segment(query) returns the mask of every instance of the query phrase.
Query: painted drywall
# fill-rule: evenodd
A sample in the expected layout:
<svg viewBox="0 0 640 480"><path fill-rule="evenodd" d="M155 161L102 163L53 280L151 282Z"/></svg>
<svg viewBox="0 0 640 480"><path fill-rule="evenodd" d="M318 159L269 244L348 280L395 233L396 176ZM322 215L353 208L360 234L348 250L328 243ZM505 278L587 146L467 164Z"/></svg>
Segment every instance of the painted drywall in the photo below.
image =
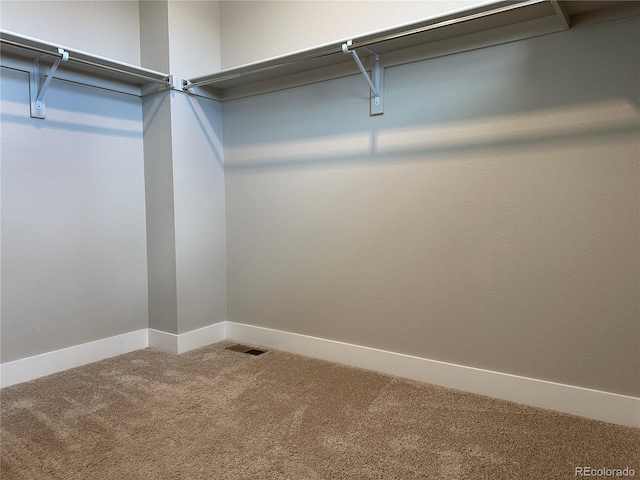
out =
<svg viewBox="0 0 640 480"><path fill-rule="evenodd" d="M141 63L144 67L163 72L170 72L169 42L168 19L168 1L159 1L145 0L139 2L140 46Z"/></svg>
<svg viewBox="0 0 640 480"><path fill-rule="evenodd" d="M222 107L220 103L208 99L192 97L172 92L171 110L175 225L177 295L177 333L180 334L226 320L227 281L226 276L226 232L224 166L222 143Z"/></svg>
<svg viewBox="0 0 640 480"><path fill-rule="evenodd" d="M149 303L149 328L175 334L177 330L176 255L175 234L175 217L171 117L171 91L165 90L154 94L148 95L142 98L143 118L147 246ZM168 2L160 1L140 1L139 6L141 59L146 67L162 71L170 71L168 16Z"/></svg>
<svg viewBox="0 0 640 480"><path fill-rule="evenodd" d="M226 320L227 281L226 276L226 232L224 166L222 142L222 105L217 101L171 92L171 119L175 222L177 315L177 333L181 334ZM220 36L219 1L169 1L168 8L169 55L171 71L178 83L182 79L220 70Z"/></svg>
<svg viewBox="0 0 640 480"><path fill-rule="evenodd" d="M219 2L211 0L203 1L189 1L180 0L168 2L169 35L171 40L169 47L169 53L171 64L171 72L177 79L190 78L214 72L220 70L220 21Z"/></svg>
<svg viewBox="0 0 640 480"><path fill-rule="evenodd" d="M171 121L170 92L161 93L144 97L142 101L144 141L144 162L147 245L149 308L148 326L154 329L177 334L176 252L175 237L175 218L173 180L173 162L171 152Z"/></svg>
<svg viewBox="0 0 640 480"><path fill-rule="evenodd" d="M226 250L224 172L222 145L222 108L219 102L203 98L190 97L182 93L167 91L144 97L145 164L149 261L149 327L163 332L180 334L226 320ZM219 69L218 2L140 2L142 59L154 63L153 68L168 66L177 79L193 75L202 68ZM199 48L193 49L195 44L208 45L205 53ZM166 45L163 51L158 45Z"/></svg>
<svg viewBox="0 0 640 480"><path fill-rule="evenodd" d="M144 0L139 2L141 58L145 67L173 74L177 82L181 79L210 73L220 69L220 37L219 2L211 0L203 1L168 1Z"/></svg>
<svg viewBox="0 0 640 480"><path fill-rule="evenodd" d="M369 118L369 94L361 76L352 76L224 103L224 147L227 202L228 320L529 377L628 395L640 395L639 127L640 23L634 18L385 69L385 115Z"/></svg>
<svg viewBox="0 0 640 480"><path fill-rule="evenodd" d="M163 332L181 334L226 320L226 242L224 168L222 148L222 108L218 101L189 97L183 94L165 92L143 98L144 122L144 139L149 287L149 327Z"/></svg>
<svg viewBox="0 0 640 480"><path fill-rule="evenodd" d="M46 94L47 119L30 119L28 77L25 72L1 68L1 96L2 236L1 248L2 266L1 345L2 363L148 327L145 212L141 111L140 98L54 80Z"/></svg>
<svg viewBox="0 0 640 480"><path fill-rule="evenodd" d="M1 0L0 5L0 28L79 50L140 66L140 46L138 1L85 1L81 0L67 1L27 1Z"/></svg>
<svg viewBox="0 0 640 480"><path fill-rule="evenodd" d="M442 14L483 2L475 0L423 1L324 1L320 0L306 1L233 1L220 1L221 67L228 68L333 42L343 41L359 35L424 18Z"/></svg>

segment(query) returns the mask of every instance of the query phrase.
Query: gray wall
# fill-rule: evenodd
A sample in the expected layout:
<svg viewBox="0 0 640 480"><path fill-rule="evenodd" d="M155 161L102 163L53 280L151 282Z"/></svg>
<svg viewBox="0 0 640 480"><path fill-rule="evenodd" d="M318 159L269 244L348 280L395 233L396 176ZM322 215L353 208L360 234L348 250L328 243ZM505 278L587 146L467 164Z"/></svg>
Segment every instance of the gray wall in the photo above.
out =
<svg viewBox="0 0 640 480"><path fill-rule="evenodd" d="M171 114L169 92L146 96L142 100L144 135L144 146L147 246L149 303L149 327L158 330L177 334L176 250L175 239L175 213L174 198L171 122Z"/></svg>
<svg viewBox="0 0 640 480"><path fill-rule="evenodd" d="M176 335L226 320L226 246L224 168L222 146L222 108L219 102L172 92L165 92L147 96L143 100L146 198L149 287L149 327Z"/></svg>
<svg viewBox="0 0 640 480"><path fill-rule="evenodd" d="M46 0L42 1L2 0L0 4L0 25L2 29L110 58L136 65L140 65L140 47L138 2L126 0L56 1Z"/></svg>
<svg viewBox="0 0 640 480"><path fill-rule="evenodd" d="M222 125L222 106L218 101L171 92L171 117L175 226L177 298L177 333L182 333L226 320L226 238L225 197ZM172 74L185 78L216 71L220 68L219 6L217 1L169 2L169 50Z"/></svg>
<svg viewBox="0 0 640 480"><path fill-rule="evenodd" d="M169 268L170 321L151 325L177 334L226 319L537 378L632 395L640 394L639 96L638 19L601 25L386 69L385 115L368 117L368 93L362 77L353 76L225 103L170 94L139 98L54 81L47 95L47 120L29 119L27 74L2 68L2 362L147 327L149 320L147 298L147 235L158 233L145 226L150 211L160 215L157 225L172 229L171 242L148 250L160 269L149 273L157 299L163 296L164 267ZM340 15L355 5L308 3L184 2L167 4L167 34L159 51L143 51L142 62L166 61L186 76L212 72L196 63L232 66L447 10L450 4L409 3L387 15ZM2 27L132 63L140 63L140 30L151 36L136 2L2 2ZM146 211L142 123L158 109L158 135L168 141L145 145L147 192L155 185L170 197L170 204ZM211 44L204 55L187 55L186 21L195 22L196 45ZM56 20L38 26L29 20L40 5L44 17ZM314 22L290 23L303 9ZM259 43L260 27L280 26ZM162 159L168 181L154 159Z"/></svg>
<svg viewBox="0 0 640 480"><path fill-rule="evenodd" d="M220 103L211 100L172 93L172 133L173 151L177 297L177 311L178 317L177 330L179 334L220 322L225 321L227 316L226 243L224 166L222 142L222 107Z"/></svg>
<svg viewBox="0 0 640 480"><path fill-rule="evenodd" d="M54 80L47 94L47 120L29 119L28 74L2 68L2 362L9 361L131 331L149 326L177 334L226 320L226 273L224 184L220 103L168 93L139 98ZM219 68L218 2L209 2L27 2L2 1L2 28L119 60L181 75L191 75ZM208 46L206 53L196 54L193 42Z"/></svg>
<svg viewBox="0 0 640 480"><path fill-rule="evenodd" d="M639 24L636 18L390 68L386 72L385 115L368 117L368 93L362 77L353 76L224 103L228 254L228 320L347 342L460 364L635 396L640 393L639 228Z"/></svg>
<svg viewBox="0 0 640 480"><path fill-rule="evenodd" d="M1 72L2 251L1 361L5 362L145 328L148 324L148 312L143 143L141 99L136 97L54 80L46 94L47 119L30 119L27 73L2 68ZM140 28L137 2L121 1L27 2L1 1L1 28L134 64L140 64Z"/></svg>
<svg viewBox="0 0 640 480"><path fill-rule="evenodd" d="M218 101L188 96L181 93L166 91L143 98L145 147L145 172L146 184L149 274L149 326L158 330L178 334L226 320L226 250L224 174L222 143L222 108ZM142 60L152 68L166 67L174 75L176 83L208 68L210 72L219 68L219 15L218 2L152 2L140 2Z"/></svg>
<svg viewBox="0 0 640 480"><path fill-rule="evenodd" d="M327 1L323 0L292 0L258 1L233 0L220 2L221 68L228 68L333 42L343 41L351 37L459 9L484 2L476 0L454 0L420 1L393 0L391 8L389 1L346 0Z"/></svg>
<svg viewBox="0 0 640 480"><path fill-rule="evenodd" d="M141 103L139 98L53 80L46 97L47 120L29 118L28 78L27 73L1 68L2 127L0 132L2 171L2 255L1 360L5 362L147 327L147 287L144 182L142 141Z"/></svg>
<svg viewBox="0 0 640 480"><path fill-rule="evenodd" d="M220 70L221 39L220 30L220 15L219 2L212 0L181 0L168 2L169 36L169 53L171 61L171 73L179 78L190 78L211 73Z"/></svg>

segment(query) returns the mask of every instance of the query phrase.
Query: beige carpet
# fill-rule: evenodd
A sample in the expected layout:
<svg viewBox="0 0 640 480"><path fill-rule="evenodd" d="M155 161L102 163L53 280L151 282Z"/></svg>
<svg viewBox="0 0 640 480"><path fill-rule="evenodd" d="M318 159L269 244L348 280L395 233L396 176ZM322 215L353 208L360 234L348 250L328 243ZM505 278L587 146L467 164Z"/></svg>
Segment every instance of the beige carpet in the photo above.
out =
<svg viewBox="0 0 640 480"><path fill-rule="evenodd" d="M456 391L276 351L256 357L223 349L232 343L223 342L175 357L150 348L1 390L1 479L306 479L575 479L575 466L598 468L633 468L640 479L640 429L627 428Z"/></svg>

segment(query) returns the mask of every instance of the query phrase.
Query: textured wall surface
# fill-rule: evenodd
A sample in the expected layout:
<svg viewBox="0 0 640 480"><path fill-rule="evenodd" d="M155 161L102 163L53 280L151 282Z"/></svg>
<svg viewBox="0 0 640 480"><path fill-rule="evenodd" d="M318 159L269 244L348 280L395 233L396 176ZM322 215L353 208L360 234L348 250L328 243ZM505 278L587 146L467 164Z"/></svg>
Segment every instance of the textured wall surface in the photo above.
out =
<svg viewBox="0 0 640 480"><path fill-rule="evenodd" d="M474 4L483 3L477 0L419 1L328 1L316 0L294 1L220 1L221 68L228 68L333 42L341 41L366 33L464 8Z"/></svg>
<svg viewBox="0 0 640 480"><path fill-rule="evenodd" d="M54 81L47 95L47 120L29 119L27 74L2 68L2 362L151 326L178 334L226 319L462 364L629 395L640 395L639 56L638 19L629 19L386 69L384 116L370 118L367 87L359 75L218 104L209 100L168 93L144 99ZM1 2L2 28L132 63L145 66L191 76L317 45L477 2L396 2L393 11L383 2L308 2L173 2L164 6L165 30L154 30L152 2ZM143 141L143 117L157 115L155 138ZM159 321L149 325L147 300L154 304ZM145 174L148 187L159 186L164 200L148 188L145 219ZM147 252L158 269L147 272ZM33 16L54 20L34 25ZM152 206L149 198L167 202Z"/></svg>
<svg viewBox="0 0 640 480"><path fill-rule="evenodd" d="M177 334L176 252L175 235L175 217L172 146L171 123L170 92L147 96L142 99L144 142L144 160L147 256L148 265L149 315L148 327Z"/></svg>
<svg viewBox="0 0 640 480"><path fill-rule="evenodd" d="M42 1L2 0L0 7L0 25L2 29L110 58L135 65L140 65L139 7L137 1L100 0L92 1Z"/></svg>
<svg viewBox="0 0 640 480"><path fill-rule="evenodd" d="M178 318L177 333L182 333L226 320L226 299L227 293L226 270L226 237L224 167L222 145L222 107L219 102L172 93L172 112L173 176L174 188L177 296Z"/></svg>
<svg viewBox="0 0 640 480"><path fill-rule="evenodd" d="M147 284L145 210L141 109L140 98L80 86L54 80L47 94L47 120L29 118L28 78L26 73L2 68L1 74L2 242L2 362L8 361L136 330L147 326Z"/></svg>
<svg viewBox="0 0 640 480"><path fill-rule="evenodd" d="M219 102L172 91L144 97L145 163L149 260L149 327L177 335L226 320L226 248L224 174L222 143L222 108ZM142 58L160 66L165 65L175 77L175 83L198 72L218 70L219 64L218 2L140 2Z"/></svg>
<svg viewBox="0 0 640 480"><path fill-rule="evenodd" d="M228 249L228 320L364 345L449 362L630 395L640 394L639 227L639 20L630 19L391 68L386 71L385 115L369 118L367 86L359 75L224 103Z"/></svg>
<svg viewBox="0 0 640 480"><path fill-rule="evenodd" d="M220 14L218 1L181 0L179 1L169 1L168 6L170 43L169 48L171 63L171 73L179 78L189 78L214 72L220 70Z"/></svg>

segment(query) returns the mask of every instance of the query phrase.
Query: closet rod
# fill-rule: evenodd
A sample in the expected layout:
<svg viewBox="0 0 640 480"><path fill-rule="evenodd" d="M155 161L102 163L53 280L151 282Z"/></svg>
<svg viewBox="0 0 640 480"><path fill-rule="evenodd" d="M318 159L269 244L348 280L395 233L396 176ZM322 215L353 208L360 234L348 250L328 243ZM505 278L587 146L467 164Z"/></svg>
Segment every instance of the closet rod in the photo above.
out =
<svg viewBox="0 0 640 480"><path fill-rule="evenodd" d="M170 82L167 76L161 79L147 76L142 74L120 69L113 67L97 63L92 62L87 60L80 59L70 56L69 61L91 66L96 68L103 69L122 74L128 76L132 76L143 79L147 80L151 82L168 85Z"/></svg>
<svg viewBox="0 0 640 480"><path fill-rule="evenodd" d="M129 71L106 65L97 63L74 57L70 55L68 61L77 63L105 70L108 70L122 75L131 76L152 82L166 85L170 82L166 77L161 79L148 76L138 73ZM23 44L5 39L0 39L0 43L31 51L48 55L54 57L62 58L62 54L55 51L43 49L38 47Z"/></svg>
<svg viewBox="0 0 640 480"><path fill-rule="evenodd" d="M0 43L5 44L16 47L52 56L62 58L63 54L56 51L47 50L32 46L21 44L20 43L0 38Z"/></svg>

